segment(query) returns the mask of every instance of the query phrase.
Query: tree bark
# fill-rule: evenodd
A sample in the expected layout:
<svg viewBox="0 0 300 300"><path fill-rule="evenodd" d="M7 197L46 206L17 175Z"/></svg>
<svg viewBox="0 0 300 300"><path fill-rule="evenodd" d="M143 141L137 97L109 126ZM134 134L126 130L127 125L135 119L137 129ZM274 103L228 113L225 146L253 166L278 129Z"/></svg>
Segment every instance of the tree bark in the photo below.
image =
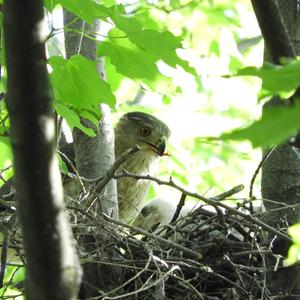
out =
<svg viewBox="0 0 300 300"><path fill-rule="evenodd" d="M92 138L75 128L73 134L76 162L76 166L80 175L89 178L98 178L104 175L106 171L110 169L115 160L114 149L114 132L113 130L110 109L107 105L101 103L100 108L102 115L98 128L90 122L81 118L81 121L87 126L93 128L97 132L97 136ZM77 33L65 31L65 46L67 59L74 54L80 54L90 59L96 60L96 42L78 33L79 32L86 33L92 37L97 30L98 25L96 22L92 27L80 20L74 21L75 16L64 9L64 24L72 23L72 27ZM99 295L98 290L109 290L119 282L120 272L119 268L92 263L84 264L84 277L80 297L86 299L90 297ZM118 219L118 209L116 181L112 179L98 197L101 201L96 203L94 210L99 216L103 212L113 218ZM97 63L99 74L104 80L104 68L102 63ZM97 235L89 240L85 240L86 244L94 244L96 248ZM113 257L114 253L105 253L105 257ZM102 236L101 240L105 240L108 238Z"/></svg>
<svg viewBox="0 0 300 300"><path fill-rule="evenodd" d="M48 79L44 44L46 37L42 33L43 16L43 1L29 0L20 1L14 0L7 0L4 4L4 25L7 67L7 104L11 125L11 139L13 148L18 208L18 214L23 236L25 252L27 260L26 289L27 299L48 300L62 299L63 300L76 298L81 278L81 271L75 251L71 232L67 217L64 211L64 205L61 178L55 151L56 139L54 119L51 104L52 96Z"/></svg>
<svg viewBox="0 0 300 300"><path fill-rule="evenodd" d="M292 205L300 202L300 169L299 148L294 146L292 143L288 142L281 145L277 146L264 163L262 167L262 178L261 189L266 211L264 221L275 228L287 230L287 227L299 221L300 217L300 208L286 209L285 212L273 210L279 207ZM281 57L294 58L300 54L300 36L299 27L300 23L297 0L277 1L268 0L264 1L256 0L251 0L265 41L265 61L269 61L278 64ZM269 270L267 278L269 288L274 295L279 294L300 294L300 268L296 266L288 268L279 268L277 271ZM270 234L268 238L272 243L272 248L274 252L285 256L290 245L281 239ZM293 101L282 101L278 97L274 97L270 102L265 105L264 110L271 106L282 105L292 105ZM269 259L269 267L273 269L274 261ZM289 296L283 296L279 299L297 299ZM299 88L295 94L299 96Z"/></svg>

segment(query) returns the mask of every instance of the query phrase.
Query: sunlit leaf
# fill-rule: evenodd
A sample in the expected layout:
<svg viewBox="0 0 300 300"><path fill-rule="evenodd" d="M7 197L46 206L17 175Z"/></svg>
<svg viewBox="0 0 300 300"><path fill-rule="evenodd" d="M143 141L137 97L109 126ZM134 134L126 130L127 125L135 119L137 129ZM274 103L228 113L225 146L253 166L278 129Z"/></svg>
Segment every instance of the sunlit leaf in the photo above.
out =
<svg viewBox="0 0 300 300"><path fill-rule="evenodd" d="M48 11L52 12L56 5L58 1L59 0L44 0L44 5L47 9Z"/></svg>
<svg viewBox="0 0 300 300"><path fill-rule="evenodd" d="M76 55L67 60L59 56L57 56L50 58L49 62L53 70L50 76L52 83L55 96L56 99L66 104L71 105L75 108L82 109L91 109L101 103L107 103L110 107L114 107L115 103L115 97L112 93L109 86L105 81L101 80L98 72L96 69L96 62L79 55Z"/></svg>
<svg viewBox="0 0 300 300"><path fill-rule="evenodd" d="M10 166L12 165L13 160L13 156L11 144L10 139L7 137L0 137L0 158L1 156L0 164L0 168L2 176L6 179L9 179L13 174L13 169L11 168L4 172L2 170L6 169Z"/></svg>
<svg viewBox="0 0 300 300"><path fill-rule="evenodd" d="M249 76L256 76L262 79L262 88L272 94L278 94L281 92L289 92L294 90L300 86L300 59L295 60L291 61L282 66L280 65L266 64L260 68L253 67L249 67L242 69L238 71L237 75L242 76L246 75Z"/></svg>
<svg viewBox="0 0 300 300"><path fill-rule="evenodd" d="M214 54L215 56L220 57L221 52L220 51L220 46L218 41L217 40L213 40L210 44L209 51L210 54Z"/></svg>
<svg viewBox="0 0 300 300"><path fill-rule="evenodd" d="M284 141L290 137L297 132L300 128L299 116L300 114L300 103L296 103L296 105L292 107L282 106L270 107L265 110L261 118L248 127L240 129L235 130L230 133L225 133L221 135L221 139L244 140L250 140L254 148L255 147L266 147L278 144Z"/></svg>
<svg viewBox="0 0 300 300"><path fill-rule="evenodd" d="M284 261L284 265L287 266L293 265L294 264L298 262L300 257L300 223L293 225L288 228L288 234L292 237L293 241L294 244L292 245L291 246L289 250L287 259Z"/></svg>
<svg viewBox="0 0 300 300"><path fill-rule="evenodd" d="M58 155L58 159L60 171L64 174L68 174L68 169L66 163L65 163L60 155Z"/></svg>
<svg viewBox="0 0 300 300"><path fill-rule="evenodd" d="M109 16L109 12L105 4L107 4L110 6L113 2L112 0L104 2L103 4L101 0L101 5L92 0L83 0L85 1L79 0L44 0L45 7L50 11L52 11L56 5L60 5L69 11L87 22L91 24L94 20L99 19L105 19Z"/></svg>
<svg viewBox="0 0 300 300"><path fill-rule="evenodd" d="M298 224L300 223L296 224L288 228L288 232L289 234L292 238L294 243L297 244L297 245L300 251L300 224Z"/></svg>
<svg viewBox="0 0 300 300"><path fill-rule="evenodd" d="M162 100L164 104L164 105L168 105L171 104L171 98L167 95L163 95L163 99Z"/></svg>
<svg viewBox="0 0 300 300"><path fill-rule="evenodd" d="M84 126L81 124L79 115L75 112L69 108L65 105L56 101L53 104L54 107L58 114L64 118L67 122L70 128L72 129L75 127L79 129L86 134L93 137L94 136L96 135L94 131L90 128L88 128Z"/></svg>
<svg viewBox="0 0 300 300"><path fill-rule="evenodd" d="M218 26L223 25L233 27L231 26L235 26L240 27L241 25L238 16L238 12L236 9L236 5L234 2L230 3L231 2L226 2L226 4L218 4L214 1L212 6L207 8L203 7L202 10L204 12L207 19L207 23L211 25L212 26Z"/></svg>
<svg viewBox="0 0 300 300"><path fill-rule="evenodd" d="M109 57L111 62L115 65L117 71L127 77L134 79L141 79L145 78L150 80L154 80L159 74L159 71L156 65L157 57L143 50L138 47L127 38L125 33L117 29L113 29L109 34L110 38L108 41L101 43L98 49L98 54L101 56L105 56Z"/></svg>
<svg viewBox="0 0 300 300"><path fill-rule="evenodd" d="M287 267L293 265L299 261L299 248L295 245L291 245L290 249L289 247L288 255L284 262L284 266Z"/></svg>
<svg viewBox="0 0 300 300"><path fill-rule="evenodd" d="M196 77L198 76L194 68L191 67L188 62L180 58L176 53L176 49L182 48L182 38L174 36L171 32L167 31L160 32L152 29L146 29L139 23L134 15L126 15L122 6L119 6L111 9L111 17L114 22L119 29L126 33L129 39L134 43L140 48L145 50L158 58L163 60L167 64L172 67L181 66L185 71L190 73Z"/></svg>

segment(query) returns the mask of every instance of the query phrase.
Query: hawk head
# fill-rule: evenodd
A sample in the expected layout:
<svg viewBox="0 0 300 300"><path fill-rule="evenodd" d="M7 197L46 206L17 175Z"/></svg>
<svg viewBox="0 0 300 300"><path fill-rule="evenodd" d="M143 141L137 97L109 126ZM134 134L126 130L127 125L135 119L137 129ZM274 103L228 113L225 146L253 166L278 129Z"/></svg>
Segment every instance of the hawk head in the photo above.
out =
<svg viewBox="0 0 300 300"><path fill-rule="evenodd" d="M161 121L155 117L149 114L141 112L130 112L121 117L115 129L115 141L116 157L118 157L123 153L129 149L138 145L142 152L148 153L149 156L162 156L164 153L166 145L166 141L170 135L170 131L166 124Z"/></svg>

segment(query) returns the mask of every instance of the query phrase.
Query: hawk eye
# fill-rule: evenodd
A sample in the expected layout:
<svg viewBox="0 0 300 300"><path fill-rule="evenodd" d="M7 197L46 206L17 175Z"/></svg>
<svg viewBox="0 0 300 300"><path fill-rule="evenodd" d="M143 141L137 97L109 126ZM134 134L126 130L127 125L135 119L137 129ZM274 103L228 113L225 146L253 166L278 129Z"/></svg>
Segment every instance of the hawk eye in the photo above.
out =
<svg viewBox="0 0 300 300"><path fill-rule="evenodd" d="M147 137L145 136L149 136L151 133L151 129L147 127L141 127L140 130L141 135Z"/></svg>

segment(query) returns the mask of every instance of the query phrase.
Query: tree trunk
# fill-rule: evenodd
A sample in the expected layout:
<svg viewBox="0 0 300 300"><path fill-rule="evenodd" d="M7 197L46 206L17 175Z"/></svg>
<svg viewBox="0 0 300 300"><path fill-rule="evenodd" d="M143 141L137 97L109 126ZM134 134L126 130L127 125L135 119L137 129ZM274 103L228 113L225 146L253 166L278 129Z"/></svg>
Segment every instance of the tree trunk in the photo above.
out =
<svg viewBox="0 0 300 300"><path fill-rule="evenodd" d="M278 229L285 230L292 224L299 222L300 216L300 208L289 209L288 206L299 203L300 199L300 161L299 148L295 147L292 143L288 142L281 145L277 146L264 163L262 167L262 178L261 189L266 213L263 220L270 225ZM278 1L269 1L252 0L253 5L265 40L265 61L269 61L279 64L281 57L293 58L300 53L300 36L299 27L300 23L298 5L298 0ZM281 294L286 295L293 294L300 295L300 267L294 266L287 268L280 268L276 271L273 270L274 260L270 259L269 264L270 269L267 276L269 289L273 295ZM286 255L290 244L283 240L269 234L268 239L273 251L284 256ZM292 101L282 101L278 97L274 97L270 102L265 105L264 110L271 106L278 105L292 105ZM298 299L291 296L283 296L279 299ZM274 209L285 206L288 208L283 211L277 211Z"/></svg>
<svg viewBox="0 0 300 300"><path fill-rule="evenodd" d="M87 120L81 120L86 126L94 128L98 136L91 138L86 135L78 129L74 129L73 134L76 162L79 174L87 178L98 178L104 175L106 171L110 169L115 160L114 149L114 134L109 107L103 104L100 107L102 117L99 125L97 128ZM83 283L80 295L83 299L99 295L98 290L101 289L107 291L120 282L120 269L114 267L93 263L89 263L84 265L84 276ZM80 35L65 31L65 46L67 58L78 53L90 59L96 60L96 41ZM95 204L94 210L99 216L103 212L113 218L118 218L117 188L115 180L111 180L98 197L102 201ZM88 25L81 20L77 20L76 22L72 22L72 26L77 31L86 33L92 37L97 30L98 24L91 26ZM73 20L74 15L64 10L64 22L65 26ZM84 240L86 244L93 244L96 249L97 235L88 240ZM104 80L104 73L103 66L98 62L98 68L99 74ZM114 253L105 253L105 257L112 257ZM108 239L102 236L101 241ZM105 234L100 232L101 235Z"/></svg>
<svg viewBox="0 0 300 300"><path fill-rule="evenodd" d="M48 79L44 44L46 36L41 30L41 23L43 19L43 1L23 0L25 1L7 0L4 4L4 25L7 67L7 104L11 126L11 139L13 148L19 220L21 226L27 263L26 270L26 298L40 300L47 299L52 300L61 299L75 299L80 284L81 274L79 263L75 251L70 227L64 210L64 206L61 177L55 152L56 138L54 118L51 103L52 97Z"/></svg>

